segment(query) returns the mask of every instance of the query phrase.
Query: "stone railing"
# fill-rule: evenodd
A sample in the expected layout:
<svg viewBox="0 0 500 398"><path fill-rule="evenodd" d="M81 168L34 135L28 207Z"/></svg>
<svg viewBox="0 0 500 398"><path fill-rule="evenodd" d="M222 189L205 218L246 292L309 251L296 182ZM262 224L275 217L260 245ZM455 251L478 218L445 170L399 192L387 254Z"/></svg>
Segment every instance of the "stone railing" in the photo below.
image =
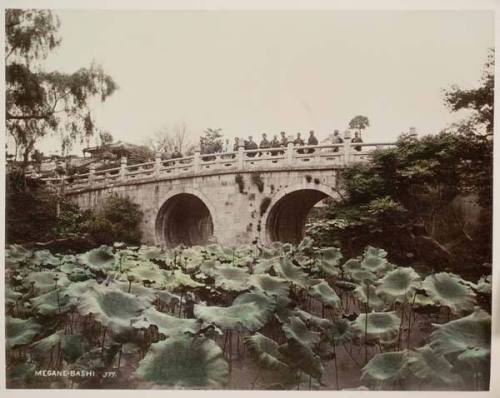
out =
<svg viewBox="0 0 500 398"><path fill-rule="evenodd" d="M197 152L192 156L163 160L158 153L154 161L140 164L128 165L125 156L121 160L121 166L104 170L96 171L95 165L91 164L89 172L70 176L64 176L53 178L41 178L49 185L64 185L70 190L74 190L94 188L115 184L142 180L183 177L189 176L235 172L289 169L298 169L340 167L354 163L368 161L370 152L376 149L394 146L394 143L352 143L347 140L343 143L337 144L297 147L290 143L287 148L279 148L248 150L241 147L235 152L204 154Z"/></svg>

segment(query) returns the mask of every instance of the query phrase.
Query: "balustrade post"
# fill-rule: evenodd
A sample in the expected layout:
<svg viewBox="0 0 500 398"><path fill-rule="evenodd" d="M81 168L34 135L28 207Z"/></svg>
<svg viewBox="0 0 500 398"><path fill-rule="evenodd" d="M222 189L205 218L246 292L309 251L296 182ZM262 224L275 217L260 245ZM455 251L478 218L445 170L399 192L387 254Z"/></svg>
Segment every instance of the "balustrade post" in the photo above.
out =
<svg viewBox="0 0 500 398"><path fill-rule="evenodd" d="M194 173L196 173L200 171L201 161L201 152L199 147L198 146L195 150L194 154L193 163Z"/></svg>
<svg viewBox="0 0 500 398"><path fill-rule="evenodd" d="M353 159L352 158L352 151L351 138L349 137L345 137L344 140L344 149L343 147L344 153L344 163L347 165L351 163Z"/></svg>
<svg viewBox="0 0 500 398"><path fill-rule="evenodd" d="M240 143L238 146L238 156L237 154L238 160L238 169L241 170L244 168L244 159L245 155L244 150L244 146L241 142L241 140L240 139Z"/></svg>
<svg viewBox="0 0 500 398"><path fill-rule="evenodd" d="M155 155L155 166L154 164L155 171L155 175L158 177L160 174L160 170L162 165L161 164L161 154L160 152L156 152Z"/></svg>
<svg viewBox="0 0 500 398"><path fill-rule="evenodd" d="M93 163L89 165L89 174L88 178L89 184L92 188L95 184L95 173L96 165Z"/></svg>
<svg viewBox="0 0 500 398"><path fill-rule="evenodd" d="M126 156L122 156L121 158L120 169L120 177L123 181L126 178L127 158Z"/></svg>
<svg viewBox="0 0 500 398"><path fill-rule="evenodd" d="M291 142L290 141L287 145L286 154L286 161L290 166L294 164L293 163L295 155L294 144Z"/></svg>

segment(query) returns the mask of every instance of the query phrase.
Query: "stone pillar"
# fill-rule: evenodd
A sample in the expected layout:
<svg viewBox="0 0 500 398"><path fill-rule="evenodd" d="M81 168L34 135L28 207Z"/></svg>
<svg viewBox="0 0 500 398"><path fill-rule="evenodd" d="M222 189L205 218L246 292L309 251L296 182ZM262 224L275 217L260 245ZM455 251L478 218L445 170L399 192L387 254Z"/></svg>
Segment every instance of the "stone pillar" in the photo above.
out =
<svg viewBox="0 0 500 398"><path fill-rule="evenodd" d="M242 142L242 140L240 140L238 147L238 153L237 157L238 161L238 168L239 170L243 170L244 168L244 162L245 156L244 149L244 145Z"/></svg>
<svg viewBox="0 0 500 398"><path fill-rule="evenodd" d="M196 173L200 171L201 167L201 159L200 155L201 155L199 146L198 148L197 146L194 153L193 164L194 173Z"/></svg>
<svg viewBox="0 0 500 398"><path fill-rule="evenodd" d="M93 187L95 184L95 173L96 165L93 163L89 165L89 171L88 182L91 187Z"/></svg>
<svg viewBox="0 0 500 398"><path fill-rule="evenodd" d="M120 177L123 181L126 177L127 158L128 157L124 156L123 156L121 157L120 170Z"/></svg>
<svg viewBox="0 0 500 398"><path fill-rule="evenodd" d="M353 149L351 145L351 138L350 136L346 136L344 139L344 145L343 149L344 153L344 163L347 165L351 163L352 161L352 151Z"/></svg>
<svg viewBox="0 0 500 398"><path fill-rule="evenodd" d="M156 176L159 176L160 174L160 170L162 165L161 164L161 154L160 152L156 152L155 155L155 172Z"/></svg>
<svg viewBox="0 0 500 398"><path fill-rule="evenodd" d="M288 142L287 148L285 154L286 162L288 165L292 165L295 155L294 145L292 142Z"/></svg>

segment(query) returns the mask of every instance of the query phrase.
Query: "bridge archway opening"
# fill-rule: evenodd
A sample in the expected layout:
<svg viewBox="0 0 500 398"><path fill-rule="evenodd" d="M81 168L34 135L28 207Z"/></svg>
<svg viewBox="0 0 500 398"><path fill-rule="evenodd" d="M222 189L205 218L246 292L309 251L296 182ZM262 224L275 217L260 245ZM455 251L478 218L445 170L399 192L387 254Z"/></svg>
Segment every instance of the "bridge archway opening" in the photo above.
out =
<svg viewBox="0 0 500 398"><path fill-rule="evenodd" d="M209 209L205 203L195 195L188 193L180 193L173 196L166 201L160 209L156 223L156 229L157 235L163 244L169 247L175 247L181 244L188 246L201 245L209 243L213 235L214 231L213 221Z"/></svg>
<svg viewBox="0 0 500 398"><path fill-rule="evenodd" d="M301 189L286 194L278 200L269 210L266 222L266 228L267 240L271 242L276 241L294 243L298 243L303 239L305 232L305 224L314 206L321 201L330 196L320 190L310 189Z"/></svg>

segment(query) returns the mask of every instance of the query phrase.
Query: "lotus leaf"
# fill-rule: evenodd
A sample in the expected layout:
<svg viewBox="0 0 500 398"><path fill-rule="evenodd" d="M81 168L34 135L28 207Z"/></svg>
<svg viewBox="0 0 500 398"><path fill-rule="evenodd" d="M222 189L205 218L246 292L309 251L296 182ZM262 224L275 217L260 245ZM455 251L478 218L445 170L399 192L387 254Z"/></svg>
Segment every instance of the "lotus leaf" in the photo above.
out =
<svg viewBox="0 0 500 398"><path fill-rule="evenodd" d="M245 290L249 288L249 274L244 270L230 265L228 266L221 266L217 267L214 273L215 283L214 285L227 291L241 291Z"/></svg>
<svg viewBox="0 0 500 398"><path fill-rule="evenodd" d="M386 303L381 299L377 293L376 287L371 284L366 284L357 286L353 293L356 298L363 303L368 303L369 309L373 309L379 311L386 307Z"/></svg>
<svg viewBox="0 0 500 398"><path fill-rule="evenodd" d="M307 324L313 325L314 326L320 329L325 330L330 329L333 325L332 321L328 319L322 318L309 313L300 309L295 311L295 314L303 321Z"/></svg>
<svg viewBox="0 0 500 398"><path fill-rule="evenodd" d="M18 268L21 264L26 262L30 259L33 254L33 252L23 247L24 246L14 244L9 246L6 252L5 259L6 257L6 267L14 268Z"/></svg>
<svg viewBox="0 0 500 398"><path fill-rule="evenodd" d="M54 333L32 344L31 346L36 352L45 353L49 351L63 341L64 335L64 330L59 330Z"/></svg>
<svg viewBox="0 0 500 398"><path fill-rule="evenodd" d="M379 282L380 284L376 290L377 293L389 298L391 302L396 301L407 301L411 297L412 297L415 290L418 286L418 282L421 277L410 267L400 267L386 274Z"/></svg>
<svg viewBox="0 0 500 398"><path fill-rule="evenodd" d="M212 323L224 329L235 329L241 331L245 330L252 331L258 330L264 325L268 318L269 314L267 310L263 310L254 302L250 302L248 303L232 305L228 307L210 306L195 304L194 309L194 313L195 317L202 320L207 323Z"/></svg>
<svg viewBox="0 0 500 398"><path fill-rule="evenodd" d="M468 311L472 311L475 303L473 291L460 277L454 274L443 272L430 275L423 280L423 287L431 298L436 302L449 307L453 312Z"/></svg>
<svg viewBox="0 0 500 398"><path fill-rule="evenodd" d="M309 283L307 274L303 272L300 268L294 265L289 257L285 256L279 264L274 265L275 270L281 278L286 279L303 288L309 288Z"/></svg>
<svg viewBox="0 0 500 398"><path fill-rule="evenodd" d="M250 303L255 303L262 311L266 311L270 314L275 308L276 304L273 298L269 296L258 290L253 290L255 291L248 292L240 295L233 301L232 305L236 305Z"/></svg>
<svg viewBox="0 0 500 398"><path fill-rule="evenodd" d="M408 361L409 367L413 374L420 379L424 380L433 379L438 379L448 385L460 386L463 383L460 377L452 372L452 365L445 359L443 355L437 352L430 345L426 345L411 352Z"/></svg>
<svg viewBox="0 0 500 398"><path fill-rule="evenodd" d="M132 277L136 281L141 283L146 281L153 284L157 286L163 286L166 282L165 274L157 265L149 263L142 263L142 264L134 268L127 272L127 278Z"/></svg>
<svg viewBox="0 0 500 398"><path fill-rule="evenodd" d="M301 251L307 250L312 248L314 241L313 243L313 239L308 236L307 236L299 243L298 248L298 250Z"/></svg>
<svg viewBox="0 0 500 398"><path fill-rule="evenodd" d="M341 268L345 272L350 273L353 271L357 270L361 270L361 261L357 259L350 259L344 263Z"/></svg>
<svg viewBox="0 0 500 398"><path fill-rule="evenodd" d="M368 377L376 381L383 382L395 380L402 376L407 367L408 361L408 355L407 351L401 351L399 352L388 352L377 354L365 365L363 369L362 378Z"/></svg>
<svg viewBox="0 0 500 398"><path fill-rule="evenodd" d="M254 274L265 274L269 272L271 268L275 269L275 270L280 268L280 265L281 257L273 257L265 259L261 258L260 258L257 264L254 266L253 271Z"/></svg>
<svg viewBox="0 0 500 398"><path fill-rule="evenodd" d="M482 276L479 280L476 286L476 290L481 293L486 294L491 294L492 292L491 274L486 276Z"/></svg>
<svg viewBox="0 0 500 398"><path fill-rule="evenodd" d="M369 256L365 256L361 262L361 267L365 270L375 273L378 273L384 270L388 267L388 261L383 257L371 255L367 255Z"/></svg>
<svg viewBox="0 0 500 398"><path fill-rule="evenodd" d="M98 248L93 249L79 256L81 262L91 269L93 271L99 271L106 272L115 269L115 257L112 248L108 246L103 245Z"/></svg>
<svg viewBox="0 0 500 398"><path fill-rule="evenodd" d="M286 344L279 346L278 350L282 357L284 362L290 367L301 371L319 380L323 373L323 368L319 356L315 355L311 348L305 345L293 338L290 338Z"/></svg>
<svg viewBox="0 0 500 398"><path fill-rule="evenodd" d="M7 349L13 348L19 346L30 344L35 336L41 331L41 327L36 321L31 318L25 319L21 319L8 316L6 318L6 345Z"/></svg>
<svg viewBox="0 0 500 398"><path fill-rule="evenodd" d="M147 328L151 325L156 325L159 332L171 337L181 334L188 333L194 334L199 330L197 319L178 318L158 311L154 308L147 308L137 319L137 321L141 321L141 323L133 321L134 327Z"/></svg>
<svg viewBox="0 0 500 398"><path fill-rule="evenodd" d="M167 290L172 291L179 288L179 287L190 288L202 287L205 286L203 283L197 282L190 277L190 275L186 274L180 270L175 270L170 273L164 270L167 282L165 286Z"/></svg>
<svg viewBox="0 0 500 398"><path fill-rule="evenodd" d="M136 372L139 377L163 385L188 388L199 387L221 387L227 383L229 374L228 363L224 360L222 351L216 343L208 339L193 339L186 337L174 337L151 345L151 349L141 361Z"/></svg>
<svg viewBox="0 0 500 398"><path fill-rule="evenodd" d="M366 316L368 319L367 326L367 335L379 336L396 332L399 328L400 324L400 319L393 310L392 312L372 312L368 314L368 316L364 313L360 314L354 322L354 326L359 330L364 332L365 328L365 324Z"/></svg>
<svg viewBox="0 0 500 398"><path fill-rule="evenodd" d="M350 272L349 271L349 276L356 282L364 284L374 282L378 279L376 275L372 272L362 269L358 270L354 270Z"/></svg>
<svg viewBox="0 0 500 398"><path fill-rule="evenodd" d="M266 368L278 370L284 372L288 369L287 365L283 362L282 357L278 349L279 345L273 340L259 333L255 333L255 334L246 338L245 341L249 349L255 356L260 365Z"/></svg>
<svg viewBox="0 0 500 398"><path fill-rule="evenodd" d="M59 265L60 265L61 261L60 259L51 254L49 250L37 250L36 252L35 250L33 257L31 261L35 266L49 268L53 268Z"/></svg>
<svg viewBox="0 0 500 398"><path fill-rule="evenodd" d="M339 344L343 344L349 342L352 338L353 333L352 332L351 323L346 319L341 318L334 321L332 326L329 330L329 334L328 335L332 344L338 345Z"/></svg>
<svg viewBox="0 0 500 398"><path fill-rule="evenodd" d="M121 282L115 282L109 285L122 291L123 292L128 293L137 297L139 297L150 303L151 303L156 299L158 295L158 291L154 289L145 287L137 283Z"/></svg>
<svg viewBox="0 0 500 398"><path fill-rule="evenodd" d="M131 320L137 317L148 305L147 301L141 297L137 297L131 294L125 293L116 288L97 286L89 292L82 296L78 304L78 308L81 315L93 314L95 318L105 326L113 330L118 332L131 327Z"/></svg>
<svg viewBox="0 0 500 398"><path fill-rule="evenodd" d="M384 258L387 256L387 252L384 250L379 248L375 248L371 246L367 246L365 249L364 254L365 258L367 256L374 256Z"/></svg>
<svg viewBox="0 0 500 398"><path fill-rule="evenodd" d="M339 274L340 270L338 266L341 258L342 260L342 255L339 249L332 247L320 249L317 252L319 256L319 266L322 272L328 275L332 276L336 276Z"/></svg>
<svg viewBox="0 0 500 398"><path fill-rule="evenodd" d="M141 246L138 252L139 258L140 258L144 260L151 260L155 259L157 260L161 260L163 259L165 255L163 251L159 248L155 247L143 246Z"/></svg>
<svg viewBox="0 0 500 398"><path fill-rule="evenodd" d="M45 293L30 300L34 308L39 314L46 315L54 314L59 312L63 312L69 309L71 304L70 301L70 297L66 293L65 289L58 288L58 289Z"/></svg>
<svg viewBox="0 0 500 398"><path fill-rule="evenodd" d="M470 315L439 325L433 325L438 328L431 335L431 346L439 352L445 355L450 354L461 354L469 350L480 349L475 351L475 355L482 355L485 360L489 354L491 339L491 316L483 310L477 308Z"/></svg>
<svg viewBox="0 0 500 398"><path fill-rule="evenodd" d="M320 342L320 333L309 330L299 317L293 316L289 318L289 323L283 324L282 328L285 335L288 339L294 339L308 347L311 347L316 344Z"/></svg>
<svg viewBox="0 0 500 398"><path fill-rule="evenodd" d="M289 287L288 282L284 279L276 277L271 276L266 274L254 274L256 275L251 275L249 281L250 285L254 286L271 295L282 296L287 296L289 291Z"/></svg>
<svg viewBox="0 0 500 398"><path fill-rule="evenodd" d="M67 286L70 282L65 274L60 272L50 271L43 271L39 272L32 272L28 274L24 283L26 287L29 287L32 282L37 294L42 294L53 290L57 287L61 287Z"/></svg>
<svg viewBox="0 0 500 398"><path fill-rule="evenodd" d="M314 297L318 299L325 304L333 307L337 307L340 303L340 299L336 293L329 285L326 281L323 281L314 285L309 289L309 293Z"/></svg>

